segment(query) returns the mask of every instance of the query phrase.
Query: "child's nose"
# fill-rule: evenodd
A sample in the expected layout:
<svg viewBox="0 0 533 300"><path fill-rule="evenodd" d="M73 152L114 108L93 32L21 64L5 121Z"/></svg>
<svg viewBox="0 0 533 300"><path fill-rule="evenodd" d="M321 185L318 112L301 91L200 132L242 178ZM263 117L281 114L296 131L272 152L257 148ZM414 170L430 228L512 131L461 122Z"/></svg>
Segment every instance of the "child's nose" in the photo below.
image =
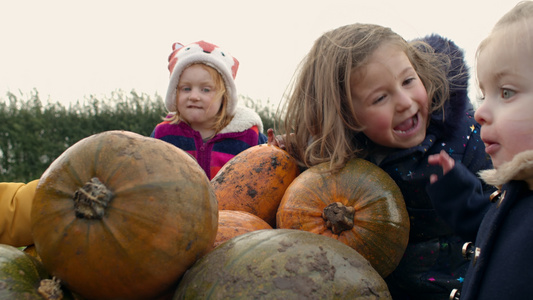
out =
<svg viewBox="0 0 533 300"><path fill-rule="evenodd" d="M488 106L486 101L485 101L476 109L474 117L477 122L481 125L483 125L488 122L490 121L490 116Z"/></svg>
<svg viewBox="0 0 533 300"><path fill-rule="evenodd" d="M189 96L189 99L196 100L201 99L199 98L200 92L196 89L192 89Z"/></svg>
<svg viewBox="0 0 533 300"><path fill-rule="evenodd" d="M401 91L396 95L396 106L399 111L402 111L410 108L412 104L413 101L408 93Z"/></svg>

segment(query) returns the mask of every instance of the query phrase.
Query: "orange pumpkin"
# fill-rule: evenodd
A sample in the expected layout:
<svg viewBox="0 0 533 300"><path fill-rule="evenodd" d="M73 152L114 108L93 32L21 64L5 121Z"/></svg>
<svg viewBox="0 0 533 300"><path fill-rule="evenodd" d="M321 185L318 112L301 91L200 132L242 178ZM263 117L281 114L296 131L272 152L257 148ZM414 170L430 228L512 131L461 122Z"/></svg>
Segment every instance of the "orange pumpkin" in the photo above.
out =
<svg viewBox="0 0 533 300"><path fill-rule="evenodd" d="M368 260L381 276L386 277L397 267L407 246L410 225L408 215L400 189L388 174L374 164L362 159L352 159L339 171L334 173L328 172L329 163L323 163L312 167L305 171L293 181L287 190L280 204L277 214L277 228L298 229L308 231L336 239L346 244L356 250Z"/></svg>
<svg viewBox="0 0 533 300"><path fill-rule="evenodd" d="M247 149L228 161L211 181L215 193L217 197L219 210L235 210L249 212L263 219L273 227L275 226L276 212L285 191L292 181L298 176L300 172L296 162L287 152L276 146L262 144Z"/></svg>
<svg viewBox="0 0 533 300"><path fill-rule="evenodd" d="M209 181L200 167L186 152L166 142L125 131L108 131L88 137L74 144L56 159L43 174L37 187L31 214L31 227L36 249L46 269L61 280L70 289L86 299L155 299L171 294L182 274L200 257L210 250L215 238L218 224L218 213L216 199Z"/></svg>
<svg viewBox="0 0 533 300"><path fill-rule="evenodd" d="M226 210L219 210L218 229L213 248L214 248L226 241L242 234L258 230L267 229L273 229L270 225L260 218L250 213L242 211Z"/></svg>

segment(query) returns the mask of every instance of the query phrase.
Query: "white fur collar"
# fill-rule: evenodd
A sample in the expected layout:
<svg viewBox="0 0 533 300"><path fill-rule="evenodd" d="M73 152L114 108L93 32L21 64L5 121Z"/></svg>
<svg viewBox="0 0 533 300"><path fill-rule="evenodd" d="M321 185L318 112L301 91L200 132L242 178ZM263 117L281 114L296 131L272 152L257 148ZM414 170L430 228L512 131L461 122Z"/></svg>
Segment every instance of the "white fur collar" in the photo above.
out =
<svg viewBox="0 0 533 300"><path fill-rule="evenodd" d="M229 124L218 133L238 132L242 132L246 130L251 128L252 126L257 125L258 127L259 133L263 133L263 126L262 121L259 115L252 109L242 106L238 106L236 109L235 115Z"/></svg>
<svg viewBox="0 0 533 300"><path fill-rule="evenodd" d="M497 169L485 170L479 172L480 177L487 183L495 186L499 188L504 184L512 180L522 180L528 183L529 189L533 191L533 150L528 150L518 154L509 162L503 164Z"/></svg>

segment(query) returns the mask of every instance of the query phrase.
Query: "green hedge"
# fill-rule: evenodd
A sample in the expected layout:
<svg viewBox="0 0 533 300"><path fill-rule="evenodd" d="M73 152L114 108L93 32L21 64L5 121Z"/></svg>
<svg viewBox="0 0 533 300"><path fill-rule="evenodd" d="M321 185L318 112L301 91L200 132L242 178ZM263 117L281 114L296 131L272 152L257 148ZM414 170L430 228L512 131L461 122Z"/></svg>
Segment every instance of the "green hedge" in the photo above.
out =
<svg viewBox="0 0 533 300"><path fill-rule="evenodd" d="M7 99L0 98L0 164L0 181L7 182L27 182L40 177L52 161L72 145L81 139L96 133L111 130L126 130L148 136L166 113L162 98L157 95L151 96L133 91L128 93L119 90L101 99L91 96L87 97L83 102L77 102L66 107L58 103L49 102L46 106L41 102L38 91L34 90L30 95L22 95L18 97L11 92L6 95ZM263 120L266 129L274 126L274 114L271 108L262 106L261 102L247 98L243 100L245 105L256 110Z"/></svg>

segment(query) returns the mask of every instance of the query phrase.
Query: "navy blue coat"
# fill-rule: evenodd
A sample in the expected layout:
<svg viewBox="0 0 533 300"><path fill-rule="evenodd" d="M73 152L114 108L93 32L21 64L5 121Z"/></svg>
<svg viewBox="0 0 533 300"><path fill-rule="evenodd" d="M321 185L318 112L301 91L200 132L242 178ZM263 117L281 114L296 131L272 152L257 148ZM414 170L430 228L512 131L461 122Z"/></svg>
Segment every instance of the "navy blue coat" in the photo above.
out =
<svg viewBox="0 0 533 300"><path fill-rule="evenodd" d="M479 191L481 187L477 178L465 171L463 166L458 165L445 176L434 184L435 189L431 193L436 208L449 223L467 236L476 239L472 249L477 248L478 256L473 255L460 297L461 300L480 299L486 300L507 299L533 299L533 260L530 255L533 251L533 178L533 151L528 151L516 156L507 166L484 173L482 177L490 183L501 186L499 197L494 197L487 212L480 203L490 203L484 195L480 195ZM460 198L450 198L446 190L446 186L454 185L457 189L461 190L464 197Z"/></svg>
<svg viewBox="0 0 533 300"><path fill-rule="evenodd" d="M451 79L450 98L444 107L444 116L442 110L433 113L427 131L425 139L420 145L407 149L398 149L390 153L382 160L378 160L377 156L370 155L367 159L375 163L383 169L395 180L402 192L410 218L411 227L409 241L405 254L396 270L385 279L394 299L446 299L452 289L461 287L468 265L462 257L461 248L465 241L437 214L426 191L431 173L442 174L441 167L429 165L427 161L428 156L444 150L456 160L460 162L474 175L481 170L492 168L490 158L486 154L479 133L480 126L474 120L474 112L468 96L468 77L462 51L452 42L437 35L432 35L422 39L439 52L446 53L452 59L452 68L449 73ZM488 191L494 188L487 186L483 187Z"/></svg>

